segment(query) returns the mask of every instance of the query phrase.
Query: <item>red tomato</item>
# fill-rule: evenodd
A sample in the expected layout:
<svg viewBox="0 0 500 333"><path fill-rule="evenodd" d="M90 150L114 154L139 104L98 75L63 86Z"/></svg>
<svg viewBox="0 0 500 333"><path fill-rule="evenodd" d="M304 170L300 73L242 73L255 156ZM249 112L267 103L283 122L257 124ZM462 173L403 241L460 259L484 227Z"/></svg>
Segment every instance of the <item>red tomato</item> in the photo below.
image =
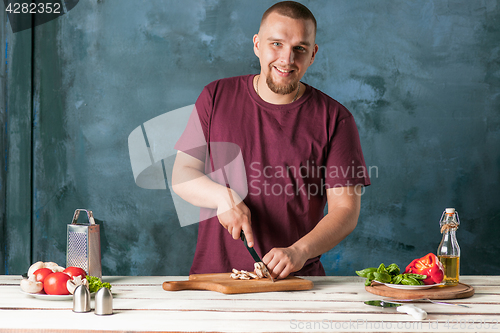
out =
<svg viewBox="0 0 500 333"><path fill-rule="evenodd" d="M67 274L72 278L76 276L80 276L83 278L87 277L86 276L86 272L81 268L77 267L68 267L62 272Z"/></svg>
<svg viewBox="0 0 500 333"><path fill-rule="evenodd" d="M45 278L44 283L44 290L46 294L57 295L66 295L70 294L68 290L66 285L68 280L72 279L68 274L61 272L56 272L51 274L50 274Z"/></svg>
<svg viewBox="0 0 500 333"><path fill-rule="evenodd" d="M47 268L40 268L34 272L34 275L36 279L36 281L41 282L43 282L45 278L49 275L53 273L53 272L51 269Z"/></svg>

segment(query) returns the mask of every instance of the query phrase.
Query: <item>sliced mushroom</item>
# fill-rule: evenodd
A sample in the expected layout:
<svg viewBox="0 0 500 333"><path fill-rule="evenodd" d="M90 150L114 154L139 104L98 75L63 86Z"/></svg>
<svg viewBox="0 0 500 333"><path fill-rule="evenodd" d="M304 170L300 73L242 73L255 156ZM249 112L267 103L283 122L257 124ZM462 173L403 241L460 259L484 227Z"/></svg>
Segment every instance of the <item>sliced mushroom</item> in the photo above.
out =
<svg viewBox="0 0 500 333"><path fill-rule="evenodd" d="M255 274L254 273L243 270L232 269L232 272L230 276L232 279L236 279L247 280L260 278Z"/></svg>
<svg viewBox="0 0 500 333"><path fill-rule="evenodd" d="M256 275L260 278L264 278L265 276L264 272L263 270L265 266L264 265L262 262L256 262L254 265L254 270Z"/></svg>

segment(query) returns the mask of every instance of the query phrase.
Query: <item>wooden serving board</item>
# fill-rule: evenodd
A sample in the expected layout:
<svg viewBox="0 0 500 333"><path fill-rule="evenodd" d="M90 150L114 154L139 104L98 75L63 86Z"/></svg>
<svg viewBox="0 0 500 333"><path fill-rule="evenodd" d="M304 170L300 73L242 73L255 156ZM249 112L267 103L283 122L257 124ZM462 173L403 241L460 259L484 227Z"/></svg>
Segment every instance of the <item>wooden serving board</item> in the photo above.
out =
<svg viewBox="0 0 500 333"><path fill-rule="evenodd" d="M397 289L374 283L370 286L366 286L365 289L369 292L381 296L390 297L396 299L415 299L426 298L436 300L457 299L470 297L474 295L474 288L469 285L461 283L455 286L439 286L428 289L411 290Z"/></svg>
<svg viewBox="0 0 500 333"><path fill-rule="evenodd" d="M229 273L217 273L213 274L196 274L190 275L188 281L165 281L162 288L167 291L192 290L207 290L220 292L226 294L254 293L265 292L286 291L307 290L312 289L314 285L312 281L296 277L290 276L284 279L272 281L267 278L263 279L237 280L231 278Z"/></svg>

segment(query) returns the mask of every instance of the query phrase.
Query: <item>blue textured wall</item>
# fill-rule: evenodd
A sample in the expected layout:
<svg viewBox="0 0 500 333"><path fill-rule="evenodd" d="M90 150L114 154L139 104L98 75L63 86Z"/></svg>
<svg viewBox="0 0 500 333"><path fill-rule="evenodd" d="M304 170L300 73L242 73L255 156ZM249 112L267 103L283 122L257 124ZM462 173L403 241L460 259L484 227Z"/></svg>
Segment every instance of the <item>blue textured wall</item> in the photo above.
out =
<svg viewBox="0 0 500 333"><path fill-rule="evenodd" d="M153 117L186 105L193 104L204 85L218 78L259 72L259 63L252 50L251 38L257 31L261 15L274 1L130 1L86 0L62 17L34 29L13 34L4 15L2 19L2 41L7 50L2 56L2 114L1 149L6 169L0 173L1 229L0 259L5 261L0 273L23 273L31 261L50 260L65 264L66 228L76 208L91 208L101 227L103 270L104 275L187 275L196 243L196 225L180 228L168 191L141 189L135 184L129 158L127 139L131 131ZM462 223L457 235L462 249L462 274L500 274L499 242L500 202L500 4L496 1L340 1L303 1L317 17L319 54L302 81L318 88L347 106L356 118L367 165L372 166L372 184L363 196L358 228L344 241L322 258L328 274L353 275L356 269L395 262L402 266L415 258L435 251L440 240L438 221L445 207L454 207L459 211ZM33 72L33 91L25 81ZM16 101L23 101L27 107L16 109ZM31 47L32 38L34 59L31 65Z"/></svg>

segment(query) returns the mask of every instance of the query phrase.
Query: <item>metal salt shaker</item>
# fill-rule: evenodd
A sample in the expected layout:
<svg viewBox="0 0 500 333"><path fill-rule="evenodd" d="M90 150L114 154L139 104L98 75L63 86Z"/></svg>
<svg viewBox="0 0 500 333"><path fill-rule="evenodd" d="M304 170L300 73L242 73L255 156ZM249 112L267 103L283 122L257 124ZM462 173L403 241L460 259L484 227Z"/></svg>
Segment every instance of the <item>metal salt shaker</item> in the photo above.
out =
<svg viewBox="0 0 500 333"><path fill-rule="evenodd" d="M90 305L90 293L88 287L84 285L80 285L75 289L73 297L73 311L76 312L82 313L83 312L88 312L91 310Z"/></svg>
<svg viewBox="0 0 500 333"><path fill-rule="evenodd" d="M102 287L97 292L95 296L95 314L98 315L109 315L113 313L113 298L111 292L108 288Z"/></svg>

